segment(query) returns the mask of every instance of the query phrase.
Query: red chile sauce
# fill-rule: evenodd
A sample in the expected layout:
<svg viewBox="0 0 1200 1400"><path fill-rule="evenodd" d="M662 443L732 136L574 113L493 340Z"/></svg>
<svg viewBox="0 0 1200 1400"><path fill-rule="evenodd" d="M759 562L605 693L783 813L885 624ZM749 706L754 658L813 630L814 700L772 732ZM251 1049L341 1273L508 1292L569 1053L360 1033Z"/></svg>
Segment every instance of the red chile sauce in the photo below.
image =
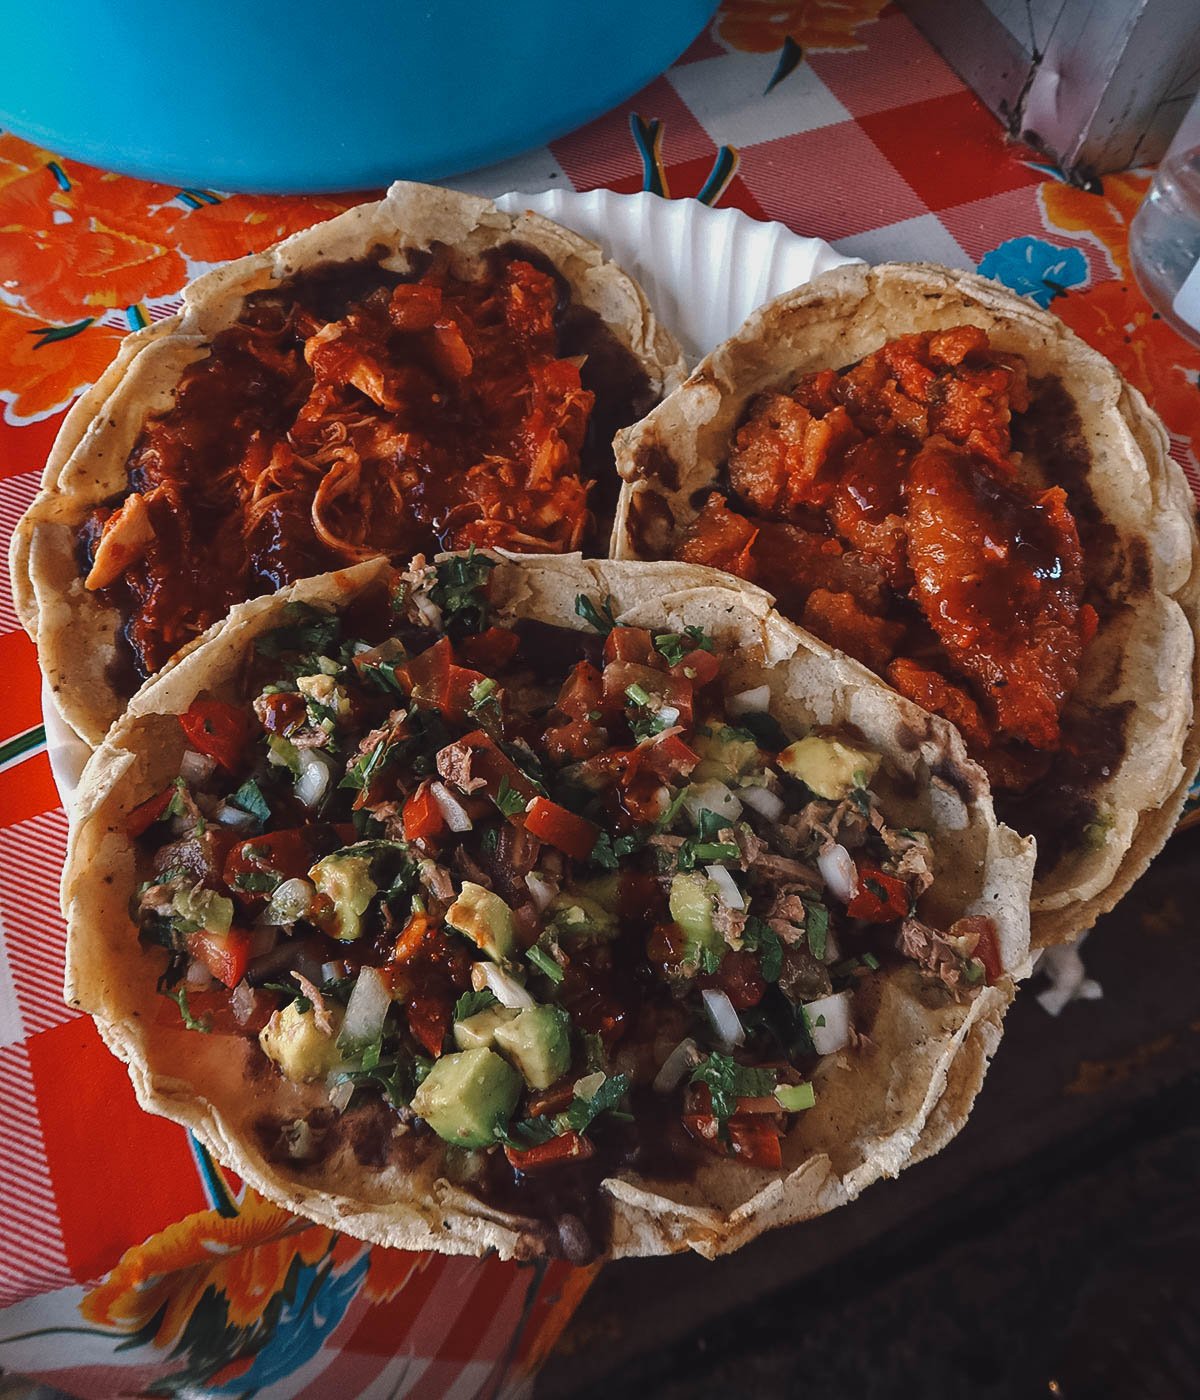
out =
<svg viewBox="0 0 1200 1400"><path fill-rule="evenodd" d="M524 547L557 552L576 543L594 551L607 537L618 485L611 452L611 437L653 407L655 396L643 367L595 312L572 301L568 284L538 251L513 243L489 253L480 280L467 284L447 276L442 249L422 258L406 276L387 270L376 260L319 267L249 297L236 323L213 339L210 355L184 371L172 409L145 424L127 460L129 492L147 493L155 542L99 595L123 616L115 685L126 693L236 603L383 549L399 558L439 548L505 542L502 537L473 539L472 505L464 503L464 470L496 450L525 463L535 459L541 420L521 415L530 373L550 375L547 401L555 411L565 393L579 405L561 422L573 458L559 471L567 480L561 496L501 490L503 525L524 532ZM512 319L488 343L485 389L474 399L471 383L429 364L428 336L407 335L386 323L388 300L402 283L442 282L469 314L512 274L513 265L525 268L525 282L550 300L549 338ZM305 344L318 329L349 316L367 323L382 348L394 410L381 406L349 384L330 394L328 420L357 450L362 424L390 449L379 455L357 454L364 465L341 511L336 493L330 496L334 523L350 537L350 551L333 547L313 529L313 499L322 476L339 472L335 442L297 419L303 411L326 431L311 397L317 380L305 357ZM81 574L92 566L105 523L128 497L125 492L89 515L78 533ZM271 473L276 443L314 464L270 487L263 506L252 497L259 475Z"/></svg>

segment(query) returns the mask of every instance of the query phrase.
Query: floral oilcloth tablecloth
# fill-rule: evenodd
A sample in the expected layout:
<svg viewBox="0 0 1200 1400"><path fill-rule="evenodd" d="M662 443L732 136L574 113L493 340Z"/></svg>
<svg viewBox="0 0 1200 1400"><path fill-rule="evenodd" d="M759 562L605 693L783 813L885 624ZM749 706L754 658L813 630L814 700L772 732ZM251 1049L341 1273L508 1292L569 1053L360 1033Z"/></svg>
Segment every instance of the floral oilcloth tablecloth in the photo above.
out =
<svg viewBox="0 0 1200 1400"><path fill-rule="evenodd" d="M34 647L18 626L5 578L0 603L0 672L5 676L0 791L0 1368L35 1375L75 1395L464 1396L520 1389L586 1290L593 1271L413 1255L373 1248L289 1217L216 1167L180 1127L139 1112L123 1069L61 999L63 932L56 895L68 824L46 760ZM549 147L450 183L480 193L604 187L735 206L868 259L919 259L978 269L1061 316L1145 392L1169 427L1173 454L1196 486L1200 356L1153 313L1130 278L1128 225L1149 181L1146 173L1115 174L1087 193L1017 146L899 11L876 0L797 4L731 0L678 64L621 108ZM213 264L248 253L343 209L360 197L264 198L155 185L92 169L0 134L0 519L6 536L31 498L65 408L104 369L125 333L173 313L184 282Z"/></svg>

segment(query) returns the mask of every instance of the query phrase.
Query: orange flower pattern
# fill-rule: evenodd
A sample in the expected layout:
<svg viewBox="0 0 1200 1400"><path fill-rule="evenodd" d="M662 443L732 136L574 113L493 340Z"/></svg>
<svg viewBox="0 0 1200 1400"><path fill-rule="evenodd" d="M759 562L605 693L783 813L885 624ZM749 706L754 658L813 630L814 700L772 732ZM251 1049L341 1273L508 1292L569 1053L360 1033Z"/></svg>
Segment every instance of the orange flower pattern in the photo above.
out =
<svg viewBox="0 0 1200 1400"><path fill-rule="evenodd" d="M1184 340L1153 310L1132 277L1128 248L1128 228L1150 182L1145 173L1127 173L1104 177L1102 193L1092 194L1056 181L1045 181L1039 191L1044 222L1051 233L1060 232L1101 246L1117 276L1071 291L1055 301L1053 309L1080 337L1110 358L1126 377L1143 392L1164 421L1173 438L1195 458L1194 444L1200 441L1200 394L1196 391L1200 369L1200 351Z"/></svg>
<svg viewBox="0 0 1200 1400"><path fill-rule="evenodd" d="M322 1226L309 1227L248 1189L236 1216L210 1210L188 1216L126 1252L110 1275L86 1295L79 1309L86 1320L129 1333L139 1333L162 1313L153 1338L156 1347L171 1347L178 1341L205 1292L210 1288L227 1299L229 1323L237 1327L248 1327L260 1317L267 1302L282 1289L294 1259L313 1265L326 1255L337 1236ZM355 1251L363 1247L352 1241Z"/></svg>
<svg viewBox="0 0 1200 1400"><path fill-rule="evenodd" d="M717 19L717 35L734 49L747 52L767 53L782 49L787 42L801 50L817 49L847 51L864 47L857 33L860 27L876 21L888 0L799 0L795 3L780 3L776 0L725 0Z"/></svg>

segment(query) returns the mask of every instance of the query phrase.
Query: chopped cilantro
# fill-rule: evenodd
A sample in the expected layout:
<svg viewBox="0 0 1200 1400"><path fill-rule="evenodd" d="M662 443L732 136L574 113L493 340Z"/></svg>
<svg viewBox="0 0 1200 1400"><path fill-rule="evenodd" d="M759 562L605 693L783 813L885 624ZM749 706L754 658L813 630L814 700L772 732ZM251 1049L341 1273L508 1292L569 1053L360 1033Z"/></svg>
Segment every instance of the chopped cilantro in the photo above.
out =
<svg viewBox="0 0 1200 1400"><path fill-rule="evenodd" d="M473 685L470 691L470 713L480 715L487 711L497 714L500 708L498 692L498 682L492 678L484 678Z"/></svg>
<svg viewBox="0 0 1200 1400"><path fill-rule="evenodd" d="M362 791L367 788L375 774L385 767L399 746L388 742L387 738L381 738L368 754L361 754L348 768L345 775L339 783L339 787Z"/></svg>
<svg viewBox="0 0 1200 1400"><path fill-rule="evenodd" d="M825 961L829 923L829 910L818 901L805 899L804 903L806 915L805 924L805 933L809 949L813 957L820 962Z"/></svg>
<svg viewBox="0 0 1200 1400"><path fill-rule="evenodd" d="M282 876L273 871L265 871L243 870L236 873L233 882L234 887L245 892L258 893L272 893L282 881Z"/></svg>
<svg viewBox="0 0 1200 1400"><path fill-rule="evenodd" d="M715 841L721 831L730 826L729 820L707 809L701 809L697 816L697 833L685 840L678 853L678 868L682 871L693 871L699 863L723 860L737 860L741 854L736 843Z"/></svg>
<svg viewBox="0 0 1200 1400"><path fill-rule="evenodd" d="M766 982L778 982L782 971L783 948L779 937L763 919L751 915L746 921L742 934L744 946L751 951L758 951L760 955L760 972Z"/></svg>
<svg viewBox="0 0 1200 1400"><path fill-rule="evenodd" d="M645 846L650 834L649 829L643 829L615 838L606 832L601 832L596 842L589 859L592 864L606 870L617 870L621 858L632 854Z"/></svg>
<svg viewBox="0 0 1200 1400"><path fill-rule="evenodd" d="M739 716L741 729L761 747L776 753L788 746L789 740L785 732L776 720L767 713L749 713Z"/></svg>
<svg viewBox="0 0 1200 1400"><path fill-rule="evenodd" d="M695 954L695 960L701 973L707 975L713 975L719 970L724 954L724 948L716 949L703 944L695 943L688 951Z"/></svg>
<svg viewBox="0 0 1200 1400"><path fill-rule="evenodd" d="M654 638L654 645L670 666L678 665L686 654L695 650L704 650L710 652L715 650L713 640L698 626L688 625L682 634L676 633L657 634Z"/></svg>
<svg viewBox="0 0 1200 1400"><path fill-rule="evenodd" d="M186 798L188 794L187 784L181 776L173 780L174 791L159 820L185 816L187 812Z"/></svg>
<svg viewBox="0 0 1200 1400"><path fill-rule="evenodd" d="M453 1020L457 1022L463 1021L497 1004L497 1000L493 993L486 989L468 991L460 996L454 1005Z"/></svg>
<svg viewBox="0 0 1200 1400"><path fill-rule="evenodd" d="M312 1008L312 1001L300 992L297 985L279 982L265 982L260 985L265 990L276 991L290 1002L295 1002L300 1014L305 1014Z"/></svg>
<svg viewBox="0 0 1200 1400"><path fill-rule="evenodd" d="M713 1113L720 1122L726 1120L736 1112L738 1097L759 1097L773 1093L777 1080L775 1070L751 1068L739 1065L731 1057L713 1052L693 1072L690 1082L704 1084L709 1088Z"/></svg>
<svg viewBox="0 0 1200 1400"><path fill-rule="evenodd" d="M397 667L404 663L399 659L391 659L365 665L359 668L361 675L379 689L383 691L402 695L407 694L396 675Z"/></svg>
<svg viewBox="0 0 1200 1400"><path fill-rule="evenodd" d="M613 601L611 595L607 596L599 610L586 594L578 594L575 600L575 613L591 625L595 630L603 635L607 635L617 624L612 608Z"/></svg>
<svg viewBox="0 0 1200 1400"><path fill-rule="evenodd" d="M191 1012L189 1005L187 986L183 983L179 983L175 988L166 990L164 994L170 997L178 1006L185 1028L190 1031L205 1033L211 1033L211 1024L208 1017L196 1018Z"/></svg>
<svg viewBox="0 0 1200 1400"><path fill-rule="evenodd" d="M563 969L547 950L535 944L526 951L526 958L547 977L554 983L561 983L565 977Z"/></svg>
<svg viewBox="0 0 1200 1400"><path fill-rule="evenodd" d="M629 1086L627 1074L619 1074L607 1078L589 1099L576 1095L568 1108L556 1121L556 1127L558 1122L565 1121L564 1131L568 1128L580 1133L584 1133L599 1114L616 1108L628 1090Z"/></svg>
<svg viewBox="0 0 1200 1400"><path fill-rule="evenodd" d="M260 635L255 644L258 654L275 658L292 652L327 652L339 636L340 621L337 615L305 604L291 603L284 607L285 625Z"/></svg>
<svg viewBox="0 0 1200 1400"><path fill-rule="evenodd" d="M270 820L271 810L257 782L249 778L229 799L230 803L253 817L263 825Z"/></svg>
<svg viewBox="0 0 1200 1400"><path fill-rule="evenodd" d="M525 812L527 804L527 799L512 787L509 781L506 777L501 780L499 789L493 800L504 816L509 817Z"/></svg>
<svg viewBox="0 0 1200 1400"><path fill-rule="evenodd" d="M473 545L466 555L454 555L435 564L437 579L431 591L431 599L440 608L447 623L455 623L467 630L482 630L487 626L488 606L484 593L490 572L495 566L495 561L483 555L476 554Z"/></svg>

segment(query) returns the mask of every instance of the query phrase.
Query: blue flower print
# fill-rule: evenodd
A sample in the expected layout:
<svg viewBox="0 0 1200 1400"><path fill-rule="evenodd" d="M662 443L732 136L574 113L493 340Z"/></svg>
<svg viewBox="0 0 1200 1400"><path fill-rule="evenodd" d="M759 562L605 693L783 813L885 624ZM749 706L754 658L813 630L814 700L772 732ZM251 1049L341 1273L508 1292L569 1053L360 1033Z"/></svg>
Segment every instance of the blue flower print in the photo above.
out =
<svg viewBox="0 0 1200 1400"><path fill-rule="evenodd" d="M1024 236L1007 240L984 255L978 266L979 273L1001 283L1011 290L1032 300L1041 308L1046 309L1054 298L1088 281L1088 266L1083 253L1076 247L1063 248L1039 238Z"/></svg>

